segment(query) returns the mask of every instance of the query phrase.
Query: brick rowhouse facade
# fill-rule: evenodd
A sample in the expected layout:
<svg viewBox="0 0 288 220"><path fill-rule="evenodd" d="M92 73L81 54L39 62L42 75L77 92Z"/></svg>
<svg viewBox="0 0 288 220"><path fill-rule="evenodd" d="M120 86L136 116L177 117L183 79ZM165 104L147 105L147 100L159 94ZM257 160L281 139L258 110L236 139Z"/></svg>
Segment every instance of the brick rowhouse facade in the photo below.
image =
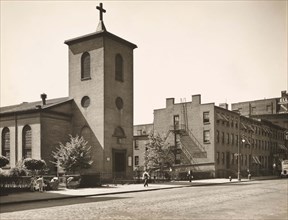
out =
<svg viewBox="0 0 288 220"><path fill-rule="evenodd" d="M188 102L174 103L174 98L170 98L166 99L166 107L162 109L158 109L154 110L154 132L158 133L172 146L176 146L178 151L173 169L179 173L187 173L189 169L193 171L195 176L204 177L220 177L237 176L239 157L241 174L245 176L249 171L254 175L265 175L273 173L273 164L280 160L287 159L287 150L285 133L285 129L264 119L244 117L237 111L230 111L226 103L215 106L214 103L209 103L201 104L201 95L192 95L192 102ZM140 143L139 137L134 135L134 139L138 141L138 146L144 146ZM141 142L146 142L145 137ZM140 166L144 164L137 164Z"/></svg>

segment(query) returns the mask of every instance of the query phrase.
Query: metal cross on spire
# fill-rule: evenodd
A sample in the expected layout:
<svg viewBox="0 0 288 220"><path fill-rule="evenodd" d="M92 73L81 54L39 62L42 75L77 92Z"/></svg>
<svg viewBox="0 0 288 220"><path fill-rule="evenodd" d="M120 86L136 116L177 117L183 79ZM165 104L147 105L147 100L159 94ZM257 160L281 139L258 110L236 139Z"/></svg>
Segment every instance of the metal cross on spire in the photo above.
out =
<svg viewBox="0 0 288 220"><path fill-rule="evenodd" d="M97 8L100 12L100 21L103 21L103 13L106 13L106 11L103 7L103 5L104 4L100 3L100 6L96 6L96 10Z"/></svg>

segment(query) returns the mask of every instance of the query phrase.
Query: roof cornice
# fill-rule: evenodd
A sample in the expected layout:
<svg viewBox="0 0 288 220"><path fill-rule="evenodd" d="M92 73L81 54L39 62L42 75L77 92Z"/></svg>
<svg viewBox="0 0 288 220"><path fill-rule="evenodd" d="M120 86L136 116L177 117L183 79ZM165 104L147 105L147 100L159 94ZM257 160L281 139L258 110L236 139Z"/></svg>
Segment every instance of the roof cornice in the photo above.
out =
<svg viewBox="0 0 288 220"><path fill-rule="evenodd" d="M118 41L132 48L133 49L137 48L137 45L134 44L128 41L113 34L105 30L100 30L102 31L97 31L89 34L74 38L67 40L64 43L68 45L69 46L73 44L85 41L96 38L101 37L108 37L116 41Z"/></svg>

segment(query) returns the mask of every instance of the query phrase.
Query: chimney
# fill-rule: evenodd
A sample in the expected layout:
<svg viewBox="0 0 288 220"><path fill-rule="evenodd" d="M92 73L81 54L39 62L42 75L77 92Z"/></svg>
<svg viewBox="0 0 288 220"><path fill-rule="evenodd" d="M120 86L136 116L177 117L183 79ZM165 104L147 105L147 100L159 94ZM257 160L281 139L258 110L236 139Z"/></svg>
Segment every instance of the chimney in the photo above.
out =
<svg viewBox="0 0 288 220"><path fill-rule="evenodd" d="M198 105L202 104L201 103L201 95L199 94L195 95L192 95L192 104L193 106Z"/></svg>
<svg viewBox="0 0 288 220"><path fill-rule="evenodd" d="M166 108L171 107L174 105L174 98L166 98Z"/></svg>
<svg viewBox="0 0 288 220"><path fill-rule="evenodd" d="M281 91L281 97L284 97L288 95L287 91L285 90L283 91Z"/></svg>
<svg viewBox="0 0 288 220"><path fill-rule="evenodd" d="M228 104L226 103L220 103L219 106L220 107L228 110Z"/></svg>
<svg viewBox="0 0 288 220"><path fill-rule="evenodd" d="M41 93L42 104L45 105L46 105L46 100L47 96L44 92L42 95Z"/></svg>

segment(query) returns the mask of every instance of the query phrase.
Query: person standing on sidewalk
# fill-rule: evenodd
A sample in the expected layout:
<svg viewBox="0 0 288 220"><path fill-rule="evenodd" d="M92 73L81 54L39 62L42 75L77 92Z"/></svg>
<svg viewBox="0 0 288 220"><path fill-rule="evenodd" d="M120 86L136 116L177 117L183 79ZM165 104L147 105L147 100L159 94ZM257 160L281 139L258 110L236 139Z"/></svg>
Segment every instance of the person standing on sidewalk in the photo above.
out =
<svg viewBox="0 0 288 220"><path fill-rule="evenodd" d="M39 188L39 192L43 192L44 184L44 180L42 176L38 176L40 177L36 180L37 185L38 183Z"/></svg>
<svg viewBox="0 0 288 220"><path fill-rule="evenodd" d="M144 183L144 187L147 186L148 188L148 184L149 174L146 170L143 174Z"/></svg>
<svg viewBox="0 0 288 220"><path fill-rule="evenodd" d="M251 180L251 173L249 171L248 176L248 180Z"/></svg>
<svg viewBox="0 0 288 220"><path fill-rule="evenodd" d="M187 175L190 183L191 182L192 182L193 177L192 172L192 170L189 170Z"/></svg>

